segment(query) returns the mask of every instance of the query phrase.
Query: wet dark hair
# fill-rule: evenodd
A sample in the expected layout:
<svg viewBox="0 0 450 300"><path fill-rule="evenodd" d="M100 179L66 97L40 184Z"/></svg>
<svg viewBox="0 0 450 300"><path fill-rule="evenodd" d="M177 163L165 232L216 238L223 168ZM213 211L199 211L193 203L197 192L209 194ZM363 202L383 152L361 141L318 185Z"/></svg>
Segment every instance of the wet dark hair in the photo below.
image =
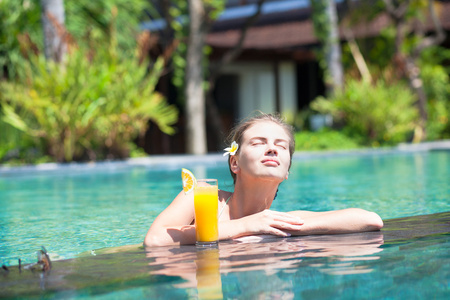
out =
<svg viewBox="0 0 450 300"><path fill-rule="evenodd" d="M231 131L227 139L227 145L230 145L234 141L240 146L242 142L243 134L244 136L245 131L257 123L262 122L272 122L282 127L286 132L289 138L289 147L290 159L289 170L292 163L292 159L295 148L294 128L291 125L287 124L281 116L277 114L271 114L259 113L258 115L244 119L235 126ZM231 171L230 158L229 156L228 161L229 168L234 184L236 181L236 174ZM240 147L236 153L237 155L240 151Z"/></svg>

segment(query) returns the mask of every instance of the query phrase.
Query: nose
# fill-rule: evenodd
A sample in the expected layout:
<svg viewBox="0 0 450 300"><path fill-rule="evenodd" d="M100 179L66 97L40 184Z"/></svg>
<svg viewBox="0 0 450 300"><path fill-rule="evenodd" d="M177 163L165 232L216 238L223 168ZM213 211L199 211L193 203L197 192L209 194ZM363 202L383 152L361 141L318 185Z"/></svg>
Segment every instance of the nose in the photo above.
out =
<svg viewBox="0 0 450 300"><path fill-rule="evenodd" d="M276 156L278 155L278 151L276 149L274 145L269 145L266 151L266 155Z"/></svg>

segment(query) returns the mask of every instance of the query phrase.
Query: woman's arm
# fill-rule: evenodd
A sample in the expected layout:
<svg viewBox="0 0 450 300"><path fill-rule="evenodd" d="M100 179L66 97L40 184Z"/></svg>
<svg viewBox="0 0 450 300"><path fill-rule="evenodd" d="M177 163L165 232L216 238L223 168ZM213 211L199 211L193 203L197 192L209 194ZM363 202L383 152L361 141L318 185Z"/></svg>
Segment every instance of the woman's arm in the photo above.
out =
<svg viewBox="0 0 450 300"><path fill-rule="evenodd" d="M383 227L383 220L375 213L356 208L350 208L348 209L324 212L296 211L288 212L291 214L300 217L304 220L304 223L300 230L296 231L288 231L293 235L329 234L351 233L358 232L374 231L379 230Z"/></svg>
<svg viewBox="0 0 450 300"><path fill-rule="evenodd" d="M268 210L238 219L223 221L219 223L219 240L225 240L249 235L270 234L283 237L291 235L334 234L360 232L379 230L383 227L383 222L377 214L360 209L351 208L342 210L324 212L294 211L286 213ZM182 191L167 208L155 219L146 236L144 242L144 246L157 246L191 244L195 244L196 239L195 232L195 225L192 225L194 218L194 208L193 193L185 195Z"/></svg>
<svg viewBox="0 0 450 300"><path fill-rule="evenodd" d="M380 230L383 226L383 222L379 216L375 213L356 208L350 208L342 210L323 212L299 211L294 211L286 213L269 210L265 210L259 213L239 219L223 222L219 229L221 239L227 239L250 235L270 234L282 237L293 235L335 234L363 232Z"/></svg>
<svg viewBox="0 0 450 300"><path fill-rule="evenodd" d="M156 218L148 231L143 244L148 247L155 246L160 246L190 244L195 244L196 239L195 230L195 225L192 225L194 218L194 208L193 193L186 195L182 191L165 210ZM219 240L224 240L248 235L269 234L285 237L291 235L286 231L297 231L301 229L303 222L299 217L290 214L268 210L263 210L265 211L238 219L223 221L219 223Z"/></svg>
<svg viewBox="0 0 450 300"><path fill-rule="evenodd" d="M157 217L152 224L146 235L144 242L144 246L159 246L181 244L195 244L195 226L191 225L194 219L194 198L192 193L186 195L182 190L168 207L162 212Z"/></svg>

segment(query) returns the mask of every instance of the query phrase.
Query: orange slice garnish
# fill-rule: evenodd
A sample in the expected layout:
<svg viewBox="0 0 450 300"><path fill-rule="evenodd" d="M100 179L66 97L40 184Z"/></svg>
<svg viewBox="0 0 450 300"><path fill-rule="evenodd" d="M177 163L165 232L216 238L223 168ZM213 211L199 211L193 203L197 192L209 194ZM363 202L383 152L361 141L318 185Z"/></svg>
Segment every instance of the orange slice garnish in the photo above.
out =
<svg viewBox="0 0 450 300"><path fill-rule="evenodd" d="M194 188L196 185L197 184L196 179L192 172L184 168L182 168L182 172L181 173L182 179L183 189L185 193L186 194L190 193Z"/></svg>

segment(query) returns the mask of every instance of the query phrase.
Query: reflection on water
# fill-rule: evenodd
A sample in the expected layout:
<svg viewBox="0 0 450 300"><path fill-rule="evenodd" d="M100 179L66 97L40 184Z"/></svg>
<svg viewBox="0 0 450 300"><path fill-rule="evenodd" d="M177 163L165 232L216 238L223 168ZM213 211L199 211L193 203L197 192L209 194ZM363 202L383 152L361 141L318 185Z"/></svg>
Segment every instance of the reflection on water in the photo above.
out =
<svg viewBox="0 0 450 300"><path fill-rule="evenodd" d="M197 283L198 299L223 299L222 285L220 273L219 248L198 248L196 252L197 258L195 262L196 266L196 279Z"/></svg>
<svg viewBox="0 0 450 300"><path fill-rule="evenodd" d="M384 242L383 235L380 231L367 233L342 235L293 237L284 239L271 236L253 236L220 243L219 248L206 249L193 246L172 247L160 247L152 249L146 249L146 257L150 260L149 264L151 268L150 275L179 276L185 281L173 285L178 288L197 288L198 299L223 299L221 273L223 277L229 274L239 277L239 273L257 271L265 276L273 275L279 272L287 273L294 272L299 268L312 267L325 274L332 275L345 275L369 273L373 271L372 265L363 263L380 259L375 254L384 250L380 247ZM291 298L289 294L282 294L282 298Z"/></svg>

